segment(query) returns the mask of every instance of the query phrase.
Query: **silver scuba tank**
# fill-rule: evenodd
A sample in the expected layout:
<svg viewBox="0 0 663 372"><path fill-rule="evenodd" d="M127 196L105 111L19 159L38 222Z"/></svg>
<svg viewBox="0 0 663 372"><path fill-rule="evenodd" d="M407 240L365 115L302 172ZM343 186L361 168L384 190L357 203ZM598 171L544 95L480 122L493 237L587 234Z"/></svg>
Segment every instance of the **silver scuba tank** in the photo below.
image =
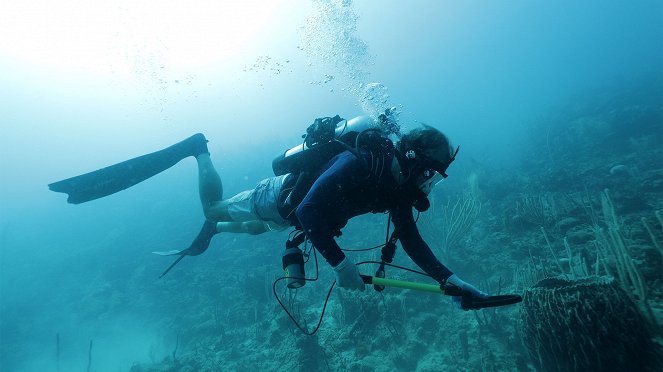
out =
<svg viewBox="0 0 663 372"><path fill-rule="evenodd" d="M312 171L316 169L335 155L347 149L342 143L353 148L356 137L362 132L368 129L380 129L378 122L369 116L359 116L348 120L342 119L338 116L334 118L317 119L307 130L304 141L299 145L293 147L274 159L272 165L274 173L277 176L289 173L298 173L304 171ZM328 133L323 133L318 137L322 138L311 141L311 137L317 134L318 128L323 131L328 131ZM333 120L338 118L334 129L328 126L334 122L324 122L325 119ZM331 132L333 130L333 136Z"/></svg>

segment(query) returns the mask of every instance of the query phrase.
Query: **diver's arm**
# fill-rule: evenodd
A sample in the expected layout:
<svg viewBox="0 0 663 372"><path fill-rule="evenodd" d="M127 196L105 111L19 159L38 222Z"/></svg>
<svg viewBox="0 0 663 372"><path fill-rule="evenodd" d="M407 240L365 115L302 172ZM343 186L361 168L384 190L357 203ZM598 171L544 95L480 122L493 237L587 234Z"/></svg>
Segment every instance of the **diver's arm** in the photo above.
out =
<svg viewBox="0 0 663 372"><path fill-rule="evenodd" d="M412 260L424 271L440 283L444 283L453 273L444 265L440 262L420 235L412 214L412 207L406 203L402 203L392 211L392 217L395 227L399 232L399 238L405 251Z"/></svg>
<svg viewBox="0 0 663 372"><path fill-rule="evenodd" d="M464 281L454 274L435 257L430 248L421 237L413 217L411 206L403 204L393 212L392 217L396 228L399 232L399 238L405 251L417 265L434 279L442 284L450 283L469 293L475 298L486 298L489 296L472 285ZM455 296L451 299L461 309L467 310L460 296Z"/></svg>
<svg viewBox="0 0 663 372"><path fill-rule="evenodd" d="M297 217L308 238L331 266L336 266L346 257L334 239L336 232L336 223L339 217L339 203L343 203L343 194L351 189L356 176L361 169L361 165L354 156L347 154L341 154L330 167L319 176L296 210Z"/></svg>

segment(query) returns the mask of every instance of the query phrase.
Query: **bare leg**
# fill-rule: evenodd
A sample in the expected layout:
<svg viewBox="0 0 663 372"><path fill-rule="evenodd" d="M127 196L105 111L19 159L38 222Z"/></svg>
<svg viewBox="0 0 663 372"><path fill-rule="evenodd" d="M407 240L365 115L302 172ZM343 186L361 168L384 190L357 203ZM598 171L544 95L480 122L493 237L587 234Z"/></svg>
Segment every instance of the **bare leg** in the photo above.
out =
<svg viewBox="0 0 663 372"><path fill-rule="evenodd" d="M159 254L170 255L176 254L182 256L171 265L162 275L164 275L186 255L196 256L201 254L207 250L211 240L215 234L222 232L245 233L257 235L269 230L263 221L254 220L248 221L234 221L228 212L228 201L223 200L223 186L219 175L214 167L206 147L201 147L194 154L197 160L199 177L199 195L206 220L197 236L188 248L178 251L158 252ZM201 144L206 145L206 140Z"/></svg>
<svg viewBox="0 0 663 372"><path fill-rule="evenodd" d="M223 188L222 183L217 171L214 167L209 154L203 153L196 157L198 165L199 177L199 192L204 214L208 220L217 221L232 221L232 220L223 201Z"/></svg>
<svg viewBox="0 0 663 372"><path fill-rule="evenodd" d="M215 233L227 232L236 233L246 233L252 235L261 234L269 230L263 221L258 220L240 221L233 220L228 211L228 202L223 199L223 186L219 175L214 166L208 153L202 153L196 157L198 165L199 177L199 192L201 202L205 216L209 223L217 222L215 228ZM203 229L207 231L204 235L211 233L209 229Z"/></svg>
<svg viewBox="0 0 663 372"><path fill-rule="evenodd" d="M263 221L255 220L254 221L236 222L218 222L216 225L216 231L219 233L223 232L240 233L246 233L252 235L256 235L261 234L268 231Z"/></svg>

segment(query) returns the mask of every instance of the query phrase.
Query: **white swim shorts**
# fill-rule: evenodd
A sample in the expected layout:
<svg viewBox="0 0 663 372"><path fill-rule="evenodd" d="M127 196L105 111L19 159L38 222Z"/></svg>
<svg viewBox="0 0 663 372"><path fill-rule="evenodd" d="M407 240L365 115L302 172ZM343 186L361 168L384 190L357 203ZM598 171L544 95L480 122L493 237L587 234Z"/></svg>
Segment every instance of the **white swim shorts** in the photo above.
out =
<svg viewBox="0 0 663 372"><path fill-rule="evenodd" d="M259 182L254 189L241 192L227 200L228 206L228 212L232 219L236 221L240 221L261 220L269 230L284 230L290 226L290 222L286 220L279 214L277 206L279 195L283 185L291 174L286 174L280 176L268 178Z"/></svg>

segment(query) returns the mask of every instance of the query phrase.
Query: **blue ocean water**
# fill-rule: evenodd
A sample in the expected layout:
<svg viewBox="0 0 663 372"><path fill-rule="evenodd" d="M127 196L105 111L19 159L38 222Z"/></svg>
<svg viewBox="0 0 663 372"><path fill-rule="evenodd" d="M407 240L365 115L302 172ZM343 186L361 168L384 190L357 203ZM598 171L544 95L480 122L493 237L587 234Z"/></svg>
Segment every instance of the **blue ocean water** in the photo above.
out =
<svg viewBox="0 0 663 372"><path fill-rule="evenodd" d="M66 204L66 195L50 192L47 184L167 147L197 132L205 133L227 197L255 186L256 182L271 175L271 159L300 142L305 129L316 117L374 115L394 106L405 130L423 122L443 130L461 150L448 179L434 191L432 211L421 216L420 230L437 256L463 277L487 290L524 291L544 275L612 275L630 297L653 334L627 336L649 340L660 354L663 295L661 288L663 223L663 4L659 1L492 1L367 2L340 0L214 2L199 0L176 2L123 1L113 3L69 1L0 4L0 371L98 371L339 370L368 371L504 370L551 369L532 350L519 304L499 311L461 312L446 297L396 290L382 294L334 291L320 331L315 337L302 336L273 298L272 282L281 275L281 253L289 231L253 236L220 234L204 255L186 258L164 278L157 279L171 261L150 252L186 248L202 225L196 164L190 157L167 171L120 193L79 205ZM311 329L316 324L334 275L322 259L319 282L308 285L289 301L295 315ZM371 247L383 242L387 216L370 214L351 222L338 242L345 248ZM445 235L457 217L448 212L461 207L474 220L454 240ZM622 237L629 259L618 261L614 240L602 239L600 228ZM376 252L352 253L355 262L380 258ZM397 255L397 264L414 267L402 250ZM389 272L399 279L422 280L394 269Z"/></svg>

